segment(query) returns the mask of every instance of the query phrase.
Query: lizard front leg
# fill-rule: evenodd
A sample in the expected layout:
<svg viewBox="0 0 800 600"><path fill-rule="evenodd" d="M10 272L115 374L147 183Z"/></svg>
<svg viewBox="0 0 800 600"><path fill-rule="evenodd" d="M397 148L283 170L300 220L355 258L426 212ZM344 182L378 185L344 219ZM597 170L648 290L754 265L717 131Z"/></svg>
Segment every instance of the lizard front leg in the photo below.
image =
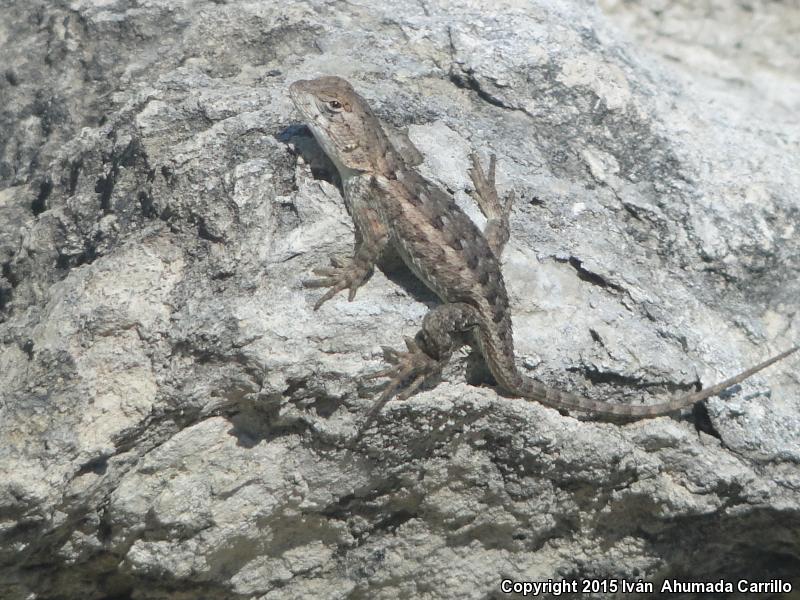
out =
<svg viewBox="0 0 800 600"><path fill-rule="evenodd" d="M495 178L496 158L494 154L490 155L488 174L484 172L477 155L473 153L469 155L473 166L468 170L475 189L473 196L484 214L488 220L483 233L496 257L500 258L505 245L509 238L509 216L514 197L513 191L506 195L505 199L501 203L495 185Z"/></svg>
<svg viewBox="0 0 800 600"><path fill-rule="evenodd" d="M358 288L363 285L373 272L375 264L388 242L389 237L388 230L373 210L361 206L353 217L360 237L357 241L354 256L348 262L334 257L330 259L331 267L315 268L312 273L321 277L319 279L307 280L303 282L304 286L313 288L324 287L331 288L314 304L314 310L318 310L322 304L344 289L349 289L348 300L352 302Z"/></svg>
<svg viewBox="0 0 800 600"><path fill-rule="evenodd" d="M471 332L478 324L479 320L477 309L465 303L450 303L436 307L428 312L423 321L422 328L414 338L406 338L407 351L401 352L384 346L384 356L392 366L367 376L366 379L390 377L390 382L379 398L371 408L361 431L367 428L381 409L399 389L403 388L397 397L402 400L406 399L418 389L426 380L439 375L456 350L472 341Z"/></svg>

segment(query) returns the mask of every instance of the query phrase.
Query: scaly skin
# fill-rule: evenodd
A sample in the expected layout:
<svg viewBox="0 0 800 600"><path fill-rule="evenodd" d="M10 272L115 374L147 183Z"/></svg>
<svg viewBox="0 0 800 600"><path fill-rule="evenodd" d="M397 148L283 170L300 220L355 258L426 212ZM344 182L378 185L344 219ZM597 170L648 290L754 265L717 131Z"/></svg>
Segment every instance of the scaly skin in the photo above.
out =
<svg viewBox="0 0 800 600"><path fill-rule="evenodd" d="M395 393L405 399L428 379L438 374L457 349L468 343L478 347L498 385L511 394L560 409L575 409L598 415L633 418L653 417L670 413L717 394L798 350L796 346L712 387L655 405L629 405L594 401L547 387L521 373L515 363L509 303L498 259L508 238L508 217L512 198L500 203L495 187L495 159L492 155L487 175L473 153L470 173L476 191L475 196L488 221L483 234L446 193L412 169L413 162L394 147L364 99L343 78L323 77L313 80L299 80L290 86L290 96L316 139L338 169L360 239L351 263L333 262L333 267L314 271L323 277L306 283L310 286L330 288L315 305L315 310L340 290L348 289L352 301L358 288L367 280L386 245L392 245L415 275L439 296L443 304L427 313L417 337L406 340L407 353L384 348L387 361L393 365L370 377L391 377L390 383L368 415L368 422Z"/></svg>

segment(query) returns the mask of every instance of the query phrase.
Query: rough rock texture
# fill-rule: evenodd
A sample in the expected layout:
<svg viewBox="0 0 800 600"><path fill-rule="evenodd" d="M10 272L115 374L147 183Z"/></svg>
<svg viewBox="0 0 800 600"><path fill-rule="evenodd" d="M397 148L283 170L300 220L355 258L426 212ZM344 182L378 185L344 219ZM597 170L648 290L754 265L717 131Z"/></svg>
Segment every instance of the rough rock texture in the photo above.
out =
<svg viewBox="0 0 800 600"><path fill-rule="evenodd" d="M469 149L498 154L500 187L518 192L504 270L512 301L520 365L543 382L598 398L637 403L714 382L800 339L800 121L800 16L794 3L763 0L652 2L553 0L487 2L284 2L129 0L0 0L0 597L5 599L500 598L500 579L788 579L800 572L800 386L796 357L686 415L620 425L579 419L532 403L501 397L475 375L464 352L438 386L388 407L358 448L344 448L379 387L357 381L382 365L381 348L414 333L433 298L403 269L389 263L349 303L341 296L312 312L319 291L301 287L311 268L351 249L352 228L329 168L292 111L285 89L295 79L324 74L347 76L385 119L407 130L427 159L420 169L446 187L479 220L466 191Z"/></svg>

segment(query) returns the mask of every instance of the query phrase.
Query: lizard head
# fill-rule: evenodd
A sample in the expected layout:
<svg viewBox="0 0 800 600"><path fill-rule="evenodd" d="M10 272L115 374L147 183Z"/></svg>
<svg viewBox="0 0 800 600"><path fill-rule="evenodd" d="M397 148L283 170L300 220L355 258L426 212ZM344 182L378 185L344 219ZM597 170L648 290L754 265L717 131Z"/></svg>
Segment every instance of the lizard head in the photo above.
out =
<svg viewBox="0 0 800 600"><path fill-rule="evenodd" d="M379 122L365 101L346 80L331 75L311 80L298 80L289 86L290 97L317 141L339 170L343 177L352 172L361 173L376 170L376 160L386 153L381 150L388 148L388 142Z"/></svg>

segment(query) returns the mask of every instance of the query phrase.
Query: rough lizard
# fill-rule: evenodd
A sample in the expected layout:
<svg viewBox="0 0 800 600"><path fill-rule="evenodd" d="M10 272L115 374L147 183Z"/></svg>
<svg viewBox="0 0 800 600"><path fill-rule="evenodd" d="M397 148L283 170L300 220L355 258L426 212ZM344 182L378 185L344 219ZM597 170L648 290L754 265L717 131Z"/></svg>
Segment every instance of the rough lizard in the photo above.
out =
<svg viewBox="0 0 800 600"><path fill-rule="evenodd" d="M509 217L512 195L501 201L495 188L495 158L492 154L487 172L483 170L476 155L472 154L470 175L475 188L475 198L488 221L483 233L443 190L412 168L419 161L391 141L388 131L361 96L343 78L328 76L294 82L289 89L291 98L322 149L336 166L358 235L354 255L349 262L331 259L332 266L313 270L321 278L305 282L307 286L330 288L315 304L315 310L341 290L349 289L349 301L369 277L384 248L391 244L414 274L444 302L428 312L415 339L406 338L407 352L384 348L385 359L392 365L367 377L390 377L390 382L368 414L367 423L395 393L403 400L413 393L428 379L438 374L457 349L469 343L479 349L498 385L508 393L560 409L576 409L594 414L633 418L650 417L667 414L717 394L798 350L798 345L715 385L659 404L633 405L596 401L550 388L521 373L515 363L510 308L499 260L509 236Z"/></svg>

